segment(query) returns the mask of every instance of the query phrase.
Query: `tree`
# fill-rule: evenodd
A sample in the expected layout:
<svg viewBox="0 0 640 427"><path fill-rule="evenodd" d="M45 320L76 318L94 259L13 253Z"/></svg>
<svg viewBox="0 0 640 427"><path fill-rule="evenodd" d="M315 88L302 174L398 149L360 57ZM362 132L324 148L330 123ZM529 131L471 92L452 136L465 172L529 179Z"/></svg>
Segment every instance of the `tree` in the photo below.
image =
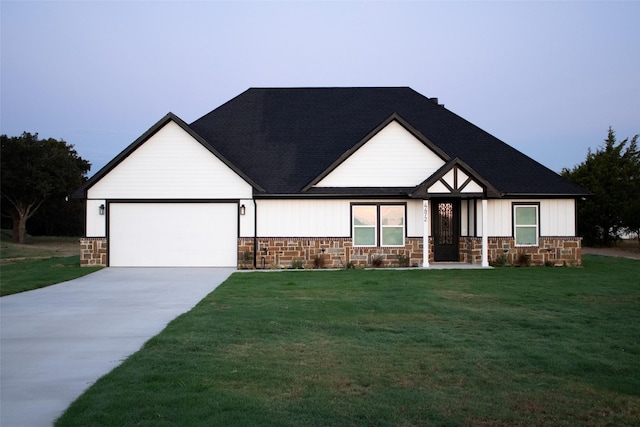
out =
<svg viewBox="0 0 640 427"><path fill-rule="evenodd" d="M640 245L640 153L637 146L639 136L635 135L632 139L628 150L632 150L636 153L631 158L627 166L629 171L625 175L629 180L629 197L623 205L623 221L626 233L635 233Z"/></svg>
<svg viewBox="0 0 640 427"><path fill-rule="evenodd" d="M90 163L78 156L77 152L63 140L50 139L39 139L38 135L25 132L19 137L0 136L1 148L1 173L0 182L3 213L7 213L12 218L12 238L14 242L26 243L26 221L48 200L63 199L86 180L86 175L90 168Z"/></svg>
<svg viewBox="0 0 640 427"><path fill-rule="evenodd" d="M58 197L54 198L50 197L45 201L33 216L29 219L28 226L28 231L29 235L66 236L79 236L84 233L85 201L71 198L67 199Z"/></svg>
<svg viewBox="0 0 640 427"><path fill-rule="evenodd" d="M591 192L592 196L578 202L578 232L584 238L587 245L609 246L619 240L622 231L638 231L640 227L640 155L637 144L638 134L629 141L628 138L617 144L614 132L610 127L603 145L593 153L589 148L586 160L572 169L563 169L561 175Z"/></svg>

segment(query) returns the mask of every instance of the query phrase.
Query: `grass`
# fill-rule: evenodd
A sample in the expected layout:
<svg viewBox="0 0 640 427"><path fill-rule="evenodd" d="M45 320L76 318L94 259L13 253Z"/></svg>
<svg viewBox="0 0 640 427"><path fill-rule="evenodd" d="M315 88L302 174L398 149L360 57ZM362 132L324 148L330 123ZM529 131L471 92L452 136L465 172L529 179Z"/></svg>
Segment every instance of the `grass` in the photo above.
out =
<svg viewBox="0 0 640 427"><path fill-rule="evenodd" d="M79 256L72 256L68 257L57 257L42 259L28 260L2 265L0 268L0 296L4 296L40 288L84 276L102 268L100 267L80 267Z"/></svg>
<svg viewBox="0 0 640 427"><path fill-rule="evenodd" d="M99 270L101 267L80 267L79 255L69 255L73 253L79 253L79 247L78 238L68 237L29 237L28 244L16 244L10 241L10 232L3 230L0 234L0 296L4 296L35 289L77 278Z"/></svg>
<svg viewBox="0 0 640 427"><path fill-rule="evenodd" d="M237 273L187 313L169 324L165 330L88 390L57 420L56 426L175 426L277 425L282 426L370 425L381 426L450 425L508 426L521 425L639 425L640 414L640 261L592 256L584 256L584 268L531 268L482 270L282 272L278 273Z"/></svg>
<svg viewBox="0 0 640 427"><path fill-rule="evenodd" d="M27 244L18 244L11 241L11 230L0 230L0 258L3 264L11 263L17 261L27 259L48 258L56 256L71 256L70 250L73 250L73 254L79 253L79 237L73 237L34 236L28 236Z"/></svg>

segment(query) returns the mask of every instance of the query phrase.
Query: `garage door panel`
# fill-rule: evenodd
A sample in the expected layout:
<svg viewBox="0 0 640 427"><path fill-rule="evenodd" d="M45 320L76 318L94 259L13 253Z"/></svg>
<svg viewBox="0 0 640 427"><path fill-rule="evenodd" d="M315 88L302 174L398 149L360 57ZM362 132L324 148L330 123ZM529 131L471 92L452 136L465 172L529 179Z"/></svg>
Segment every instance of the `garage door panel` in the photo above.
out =
<svg viewBox="0 0 640 427"><path fill-rule="evenodd" d="M109 207L109 266L154 266L181 267L185 266L206 267L236 266L237 238L237 205L228 203L112 203Z"/></svg>

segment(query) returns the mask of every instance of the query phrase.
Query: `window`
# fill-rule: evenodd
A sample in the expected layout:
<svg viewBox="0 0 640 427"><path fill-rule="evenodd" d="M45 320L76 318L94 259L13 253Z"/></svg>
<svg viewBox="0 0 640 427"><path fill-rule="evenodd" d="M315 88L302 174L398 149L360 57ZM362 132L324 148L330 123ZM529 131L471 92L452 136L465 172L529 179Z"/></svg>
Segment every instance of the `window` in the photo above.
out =
<svg viewBox="0 0 640 427"><path fill-rule="evenodd" d="M404 206L380 206L381 218L381 246L404 246Z"/></svg>
<svg viewBox="0 0 640 427"><path fill-rule="evenodd" d="M377 206L360 205L358 206L353 206L353 232L354 246L376 246L377 242L376 238L377 236L376 228L377 220Z"/></svg>
<svg viewBox="0 0 640 427"><path fill-rule="evenodd" d="M538 205L514 205L514 228L515 246L537 246L539 233L538 230Z"/></svg>
<svg viewBox="0 0 640 427"><path fill-rule="evenodd" d="M376 204L374 205L352 205L353 246L378 246L378 241L380 246L405 246L405 205L384 205Z"/></svg>

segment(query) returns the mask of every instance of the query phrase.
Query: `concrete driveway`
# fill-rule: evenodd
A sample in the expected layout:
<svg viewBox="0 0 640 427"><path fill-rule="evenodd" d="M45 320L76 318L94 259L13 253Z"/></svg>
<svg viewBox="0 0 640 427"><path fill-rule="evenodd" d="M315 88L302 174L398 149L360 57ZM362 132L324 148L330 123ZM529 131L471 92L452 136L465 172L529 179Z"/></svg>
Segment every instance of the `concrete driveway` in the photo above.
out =
<svg viewBox="0 0 640 427"><path fill-rule="evenodd" d="M39 427L51 425L64 410L87 388L137 350L150 338L160 332L173 319L189 310L227 278L236 269L226 268L107 268L81 278L49 287L0 298L0 427Z"/></svg>

